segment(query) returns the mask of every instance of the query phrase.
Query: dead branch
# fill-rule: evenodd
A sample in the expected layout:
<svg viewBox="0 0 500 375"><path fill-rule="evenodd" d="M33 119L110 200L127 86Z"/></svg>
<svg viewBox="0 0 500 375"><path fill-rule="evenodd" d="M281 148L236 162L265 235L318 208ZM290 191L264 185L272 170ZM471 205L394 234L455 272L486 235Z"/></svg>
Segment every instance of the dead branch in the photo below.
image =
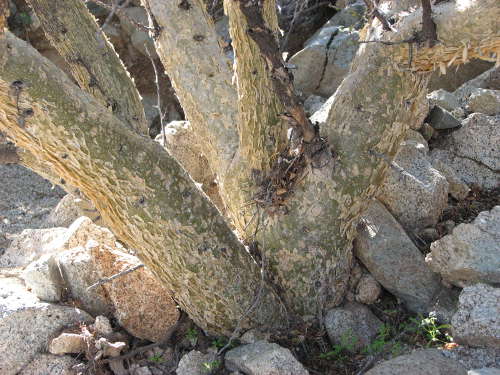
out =
<svg viewBox="0 0 500 375"><path fill-rule="evenodd" d="M111 281L122 276L126 275L139 269L145 266L143 265L145 264L139 264L137 265L106 278L98 280L98 281L87 288L87 290L91 290L95 288Z"/></svg>

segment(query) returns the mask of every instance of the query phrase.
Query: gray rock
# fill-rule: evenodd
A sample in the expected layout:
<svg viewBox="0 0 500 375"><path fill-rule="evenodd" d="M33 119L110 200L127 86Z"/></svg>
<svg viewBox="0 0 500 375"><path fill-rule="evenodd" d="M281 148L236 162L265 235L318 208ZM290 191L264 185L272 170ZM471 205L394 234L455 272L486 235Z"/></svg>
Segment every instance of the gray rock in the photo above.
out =
<svg viewBox="0 0 500 375"><path fill-rule="evenodd" d="M18 375L77 375L78 371L74 367L82 363L69 356L58 356L50 354L38 354L29 364L20 371Z"/></svg>
<svg viewBox="0 0 500 375"><path fill-rule="evenodd" d="M356 290L355 298L357 302L364 304L371 304L375 303L378 299L381 293L381 287L379 283L375 279L372 275L368 274L364 274L359 281L357 285Z"/></svg>
<svg viewBox="0 0 500 375"><path fill-rule="evenodd" d="M64 285L59 268L53 254L46 254L28 265L21 275L27 287L39 298L43 301L50 302L57 302L61 300Z"/></svg>
<svg viewBox="0 0 500 375"><path fill-rule="evenodd" d="M118 19L119 17L121 27L126 36L131 36L138 28L131 20L141 25L148 26L149 24L148 16L146 10L142 7L128 7L117 13Z"/></svg>
<svg viewBox="0 0 500 375"><path fill-rule="evenodd" d="M417 350L408 355L403 355L387 361L383 362L367 372L366 375L452 375L467 375L466 369L460 365L457 361L444 357L437 349L425 349L423 350Z"/></svg>
<svg viewBox="0 0 500 375"><path fill-rule="evenodd" d="M240 371L248 375L308 375L309 373L294 357L290 351L274 343L269 343L265 341L259 341L255 343L238 347L227 352L225 359L226 368L230 371Z"/></svg>
<svg viewBox="0 0 500 375"><path fill-rule="evenodd" d="M352 352L358 352L370 344L377 335L383 323L365 306L361 304L348 302L344 306L331 309L325 316L325 327L331 342L345 346Z"/></svg>
<svg viewBox="0 0 500 375"><path fill-rule="evenodd" d="M483 165L471 159L470 159L456 155L453 151L444 150L437 147L430 152L430 158L433 165L439 167L439 163L448 166L454 175L466 184L469 185L475 184L485 189L494 189L498 184L499 180L498 173Z"/></svg>
<svg viewBox="0 0 500 375"><path fill-rule="evenodd" d="M459 346L450 350L442 349L441 353L448 358L454 359L462 364L468 370L476 368L491 367L495 367L500 368L500 349L488 348L476 348L465 346Z"/></svg>
<svg viewBox="0 0 500 375"><path fill-rule="evenodd" d="M402 143L399 151L394 161L395 166L388 171L385 181L377 197L399 221L408 232L415 233L426 227L433 226L437 223L448 201L448 182L431 164L426 154L426 143L420 135L425 146L411 138Z"/></svg>
<svg viewBox="0 0 500 375"><path fill-rule="evenodd" d="M67 232L67 228L51 228L49 229L24 229L14 240L0 258L0 267L14 267L25 266L34 261L44 254L49 254L57 252L60 246L59 239Z"/></svg>
<svg viewBox="0 0 500 375"><path fill-rule="evenodd" d="M326 98L320 96L314 95L310 95L304 102L304 111L305 109L307 115L309 116L313 115L316 111L320 109L322 105L326 102Z"/></svg>
<svg viewBox="0 0 500 375"><path fill-rule="evenodd" d="M500 88L500 69L497 67L493 67L480 74L475 76L475 78L465 81L461 86L457 88L454 92L455 97L458 98L461 104L465 104L467 100L475 89L479 88L499 90Z"/></svg>
<svg viewBox="0 0 500 375"><path fill-rule="evenodd" d="M20 280L12 278L2 278L0 280L0 373L4 375L13 375L17 373L35 358L38 353L44 351L50 338L65 327L83 322L90 323L92 320L91 316L84 312L75 308L40 302L35 295L26 291L24 286Z"/></svg>
<svg viewBox="0 0 500 375"><path fill-rule="evenodd" d="M72 194L67 194L57 205L50 214L47 221L48 221L49 225L59 227L68 227L77 219L82 216L86 216L95 222L100 222L100 214L90 201L74 195Z"/></svg>
<svg viewBox="0 0 500 375"><path fill-rule="evenodd" d="M295 88L306 97L312 94L328 97L333 94L349 71L350 65L359 46L357 42L359 38L358 32L350 30L341 26L330 25L326 25L310 38L305 44L303 49L290 58L289 63L296 67L293 71Z"/></svg>
<svg viewBox="0 0 500 375"><path fill-rule="evenodd" d="M489 189L496 187L499 181L498 174L500 170L500 154L498 150L498 144L500 144L500 116L488 116L476 113L471 115L466 119L462 121L462 127L449 135L438 142L435 149L431 152L431 159L440 161L451 168L461 180L468 184L476 184L484 188Z"/></svg>
<svg viewBox="0 0 500 375"><path fill-rule="evenodd" d="M464 288L460 296L458 310L452 319L452 335L456 342L472 346L483 347L500 348L500 288L496 288L485 284L478 284Z"/></svg>
<svg viewBox="0 0 500 375"><path fill-rule="evenodd" d="M446 164L441 160L431 155L430 161L434 168L440 172L446 179L449 185L449 192L456 200L461 200L467 197L471 189L462 180L457 174L453 168Z"/></svg>
<svg viewBox="0 0 500 375"><path fill-rule="evenodd" d="M406 234L401 226L380 202L374 200L363 216L354 248L355 254L378 282L386 289L402 300L411 311L423 313L428 311L429 306L440 288L439 278L428 268L421 253Z"/></svg>
<svg viewBox="0 0 500 375"><path fill-rule="evenodd" d="M442 89L434 91L427 95L427 100L428 98L430 106L438 106L450 112L459 107L460 107L460 103L454 94Z"/></svg>
<svg viewBox="0 0 500 375"><path fill-rule="evenodd" d="M366 10L366 7L364 3L359 1L357 1L352 4L346 7L338 12L329 20L325 26L339 26L359 28L362 27L362 23L364 22L364 14Z"/></svg>
<svg viewBox="0 0 500 375"><path fill-rule="evenodd" d="M479 282L500 283L500 206L496 206L490 211L481 212L472 224L463 223L454 228L452 233L431 244L431 252L426 256L426 261L433 271L440 274L444 280L460 287Z"/></svg>
<svg viewBox="0 0 500 375"><path fill-rule="evenodd" d="M446 70L448 71L444 75L440 73L439 69L432 74L430 80L428 87L429 91L433 91L439 89L443 89L450 92L456 90L462 85L466 84L471 80L480 75L484 72L491 68L494 64L490 62L483 61L483 60L476 59L461 65L457 68L451 68Z"/></svg>
<svg viewBox="0 0 500 375"><path fill-rule="evenodd" d="M63 190L58 187L54 188L52 184L35 173L26 168L19 165L0 165L0 179L1 183L0 194L0 233L11 239L24 229L29 228L33 229L46 227L46 219L52 209L65 194ZM5 251L7 246L0 245L0 252ZM4 137L0 134L0 143Z"/></svg>
<svg viewBox="0 0 500 375"><path fill-rule="evenodd" d="M471 94L467 100L467 104L466 109L471 112L476 112L488 115L493 115L500 114L500 90L493 90L477 88L472 90Z"/></svg>
<svg viewBox="0 0 500 375"><path fill-rule="evenodd" d="M481 164L494 171L500 171L500 154L498 145L500 145L500 116L488 116L476 113L471 115L462 122L462 127L450 135L444 144L458 156L476 161Z"/></svg>
<svg viewBox="0 0 500 375"><path fill-rule="evenodd" d="M193 350L182 357L178 365L176 372L177 375L205 375L209 373L207 365L214 361L215 358L213 354L209 353L208 354L204 354L198 351Z"/></svg>
<svg viewBox="0 0 500 375"><path fill-rule="evenodd" d="M433 128L438 130L449 129L460 127L460 121L455 118L451 113L444 109L436 105L432 110L427 121Z"/></svg>
<svg viewBox="0 0 500 375"><path fill-rule="evenodd" d="M483 368L479 369L468 370L468 375L500 375L500 369L496 368Z"/></svg>

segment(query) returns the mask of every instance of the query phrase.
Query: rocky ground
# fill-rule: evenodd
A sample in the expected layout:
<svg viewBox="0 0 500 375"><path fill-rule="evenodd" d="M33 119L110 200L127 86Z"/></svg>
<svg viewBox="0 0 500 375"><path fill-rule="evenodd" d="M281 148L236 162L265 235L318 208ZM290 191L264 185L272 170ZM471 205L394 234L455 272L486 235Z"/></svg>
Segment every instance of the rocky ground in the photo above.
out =
<svg viewBox="0 0 500 375"><path fill-rule="evenodd" d="M354 249L357 260L344 304L327 312L321 329L275 337L252 330L233 340L208 336L179 311L169 291L158 285L150 271L105 228L96 209L84 197L68 194L19 165L0 165L0 375L47 375L96 374L133 375L201 375L212 374L279 375L323 374L439 374L500 375L500 149L500 70L482 62L472 62L455 71L433 76L427 106L420 111L421 121L409 132L380 192L362 219ZM345 76L358 46L358 31L363 22L364 2L358 2L339 12L298 48L289 61L298 68L294 71L296 87L311 118L320 123L330 104L328 100ZM158 115L154 108L156 91L151 88L152 70L144 49L150 38L129 21L145 22L145 11L132 1L124 17L115 17L105 29L137 83L145 105L152 136L158 134ZM166 77L162 77L162 96L169 121L182 119L183 115ZM37 48L57 64L65 68L31 19L28 30L22 29ZM12 4L12 22L22 22L29 10L20 1ZM107 10L93 5L90 10L102 21ZM217 25L221 35L227 35L223 19ZM109 281L110 276L134 269L129 273ZM289 8L293 1L284 1Z"/></svg>

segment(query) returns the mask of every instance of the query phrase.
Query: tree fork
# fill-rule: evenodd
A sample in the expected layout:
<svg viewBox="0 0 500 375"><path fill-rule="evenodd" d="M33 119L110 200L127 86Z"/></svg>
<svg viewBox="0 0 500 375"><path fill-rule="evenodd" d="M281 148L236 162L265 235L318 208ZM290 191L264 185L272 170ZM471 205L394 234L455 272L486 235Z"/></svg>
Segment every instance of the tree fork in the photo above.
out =
<svg viewBox="0 0 500 375"><path fill-rule="evenodd" d="M94 204L111 230L128 246L136 250L140 258L173 293L182 308L204 329L212 333L229 335L252 304L261 287L260 269L233 233L217 210L199 190L178 163L155 142L134 132L87 94L80 90L56 67L26 43L7 32L0 39L0 128L20 146L48 164L56 174L81 190ZM244 329L257 326L280 327L286 320L286 314L277 295L265 284L260 303L240 324ZM12 84L15 80L25 82L18 105L12 95ZM32 115L21 124L19 108L31 110Z"/></svg>

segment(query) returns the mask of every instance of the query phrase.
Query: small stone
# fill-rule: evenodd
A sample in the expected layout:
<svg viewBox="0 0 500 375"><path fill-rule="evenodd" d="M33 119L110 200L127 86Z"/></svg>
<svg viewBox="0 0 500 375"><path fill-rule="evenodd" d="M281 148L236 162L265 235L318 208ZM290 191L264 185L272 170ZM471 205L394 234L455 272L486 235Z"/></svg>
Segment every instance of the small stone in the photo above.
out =
<svg viewBox="0 0 500 375"><path fill-rule="evenodd" d="M63 333L52 340L49 345L49 352L53 354L65 354L72 353L76 354L85 352L87 347L86 342L86 337L81 334Z"/></svg>
<svg viewBox="0 0 500 375"><path fill-rule="evenodd" d="M500 114L500 90L492 90L479 88L475 88L468 99L466 108L469 112L473 112L482 113L486 115L493 115Z"/></svg>
<svg viewBox="0 0 500 375"><path fill-rule="evenodd" d="M209 372L207 368L215 359L213 354L204 354L198 351L193 350L183 356L179 362L176 372L177 375L205 375Z"/></svg>
<svg viewBox="0 0 500 375"><path fill-rule="evenodd" d="M435 132L434 128L429 124L426 122L424 122L420 130L421 133L425 140L428 141L432 138Z"/></svg>
<svg viewBox="0 0 500 375"><path fill-rule="evenodd" d="M104 336L110 335L113 331L110 322L108 318L100 315L96 317L94 325L94 328L97 334Z"/></svg>
<svg viewBox="0 0 500 375"><path fill-rule="evenodd" d="M325 98L321 96L314 95L310 95L304 102L304 110L306 111L306 115L308 116L312 116L316 111L320 109L322 105L326 102L326 98Z"/></svg>
<svg viewBox="0 0 500 375"><path fill-rule="evenodd" d="M143 367L136 368L132 375L153 375L150 369L146 366L141 366Z"/></svg>
<svg viewBox="0 0 500 375"><path fill-rule="evenodd" d="M270 336L270 334L261 332L256 329L250 329L241 336L240 340L242 343L249 344L256 343L254 342L265 340L269 340Z"/></svg>
<svg viewBox="0 0 500 375"><path fill-rule="evenodd" d="M428 243L430 243L435 241L440 238L438 231L433 227L429 227L431 228L426 228L421 231L420 232L419 234L420 238L421 238Z"/></svg>
<svg viewBox="0 0 500 375"><path fill-rule="evenodd" d="M379 283L375 279L372 275L368 274L364 274L361 278L357 285L356 294L355 298L357 302L364 304L371 304L375 303L378 299L381 293L381 287Z"/></svg>
<svg viewBox="0 0 500 375"><path fill-rule="evenodd" d="M345 346L352 352L356 352L368 346L377 335L383 323L365 306L357 303L348 302L344 306L331 309L327 314L325 318L325 327L328 333L329 338L333 343Z"/></svg>
<svg viewBox="0 0 500 375"><path fill-rule="evenodd" d="M238 347L227 352L225 359L226 368L230 371L239 371L249 375L308 375L309 373L300 362L297 361L290 351L274 343L270 343L265 341L259 341L255 343Z"/></svg>
<svg viewBox="0 0 500 375"><path fill-rule="evenodd" d="M435 129L439 130L456 128L460 126L460 121L455 118L451 113L444 109L440 107L436 106L432 110L428 118L428 123Z"/></svg>

